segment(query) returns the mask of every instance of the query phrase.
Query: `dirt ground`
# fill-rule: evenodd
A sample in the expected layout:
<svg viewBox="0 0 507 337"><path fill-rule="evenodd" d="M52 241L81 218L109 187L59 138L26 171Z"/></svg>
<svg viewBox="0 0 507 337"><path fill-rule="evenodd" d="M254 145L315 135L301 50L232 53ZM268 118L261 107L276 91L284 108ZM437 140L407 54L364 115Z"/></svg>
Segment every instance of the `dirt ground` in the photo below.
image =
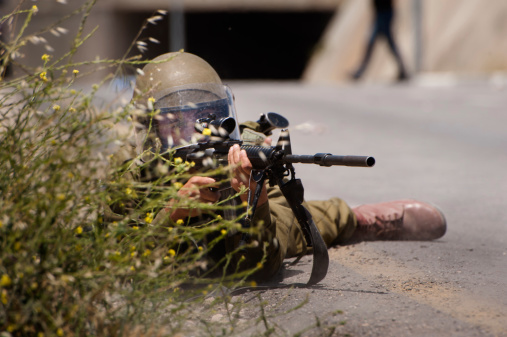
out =
<svg viewBox="0 0 507 337"><path fill-rule="evenodd" d="M353 245L329 249L332 273L322 283L309 288L297 287L308 279L312 260L310 256L303 258L296 266L290 266L288 261L278 280L260 286L233 297L234 301L246 303L239 313L239 335L260 335L272 328L278 336L388 336L393 335L434 336L505 336L505 308L462 288L459 281L452 281L433 274L415 263L407 263L390 252L380 249L377 243L360 243ZM403 242L398 245L412 245L410 261L417 261L420 253L432 249L438 242L423 243ZM264 314L268 323L263 323L260 304L264 303ZM223 313L214 317L218 320L226 318ZM251 328L252 322L257 322L256 328ZM250 326L245 332L242 327Z"/></svg>

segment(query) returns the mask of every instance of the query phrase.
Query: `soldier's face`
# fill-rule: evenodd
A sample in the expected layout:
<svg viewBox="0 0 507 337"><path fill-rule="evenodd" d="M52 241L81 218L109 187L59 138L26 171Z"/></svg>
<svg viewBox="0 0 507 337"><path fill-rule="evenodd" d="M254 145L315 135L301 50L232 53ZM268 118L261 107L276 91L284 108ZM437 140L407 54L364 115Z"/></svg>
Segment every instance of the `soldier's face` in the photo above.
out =
<svg viewBox="0 0 507 337"><path fill-rule="evenodd" d="M164 148L169 148L196 142L203 138L203 135L195 129L195 124L198 119L207 117L211 113L215 113L215 109L210 108L204 109L185 110L161 114L155 118L154 126L158 136L160 139Z"/></svg>

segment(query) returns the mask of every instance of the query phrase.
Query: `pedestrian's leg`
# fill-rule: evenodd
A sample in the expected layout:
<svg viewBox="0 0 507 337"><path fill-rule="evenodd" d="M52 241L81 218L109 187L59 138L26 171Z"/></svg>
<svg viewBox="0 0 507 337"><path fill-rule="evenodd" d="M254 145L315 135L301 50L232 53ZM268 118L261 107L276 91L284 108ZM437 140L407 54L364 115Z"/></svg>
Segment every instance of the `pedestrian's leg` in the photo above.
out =
<svg viewBox="0 0 507 337"><path fill-rule="evenodd" d="M366 69L372 54L376 38L377 38L378 32L378 24L379 23L375 22L371 35L369 39L363 59L360 65L356 71L352 74L352 78L355 79L359 79L362 75Z"/></svg>
<svg viewBox="0 0 507 337"><path fill-rule="evenodd" d="M386 16L385 28L383 32L387 40L390 50L394 57L397 63L398 67L398 80L403 80L407 79L407 75L403 61L399 52L392 33L392 24L393 14L391 13L387 18Z"/></svg>

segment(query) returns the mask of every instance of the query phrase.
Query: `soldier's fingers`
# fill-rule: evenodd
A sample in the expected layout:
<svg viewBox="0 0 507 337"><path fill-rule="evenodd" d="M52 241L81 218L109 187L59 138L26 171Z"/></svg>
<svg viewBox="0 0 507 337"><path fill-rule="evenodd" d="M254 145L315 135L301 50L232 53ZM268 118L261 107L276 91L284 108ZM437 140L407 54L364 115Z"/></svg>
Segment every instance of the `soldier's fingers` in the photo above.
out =
<svg viewBox="0 0 507 337"><path fill-rule="evenodd" d="M188 180L187 184L195 185L201 187L199 186L212 185L210 186L216 185L216 180L210 177L194 176Z"/></svg>
<svg viewBox="0 0 507 337"><path fill-rule="evenodd" d="M239 154L240 155L241 167L242 168L244 172L249 174L252 168L252 165L245 150L241 150Z"/></svg>
<svg viewBox="0 0 507 337"><path fill-rule="evenodd" d="M235 144L233 147L233 159L235 164L241 163L240 162L240 154L241 150L239 145Z"/></svg>
<svg viewBox="0 0 507 337"><path fill-rule="evenodd" d="M232 159L232 155L233 149L234 148L230 147L228 153L228 161L229 165L233 166L231 165L233 165Z"/></svg>
<svg viewBox="0 0 507 337"><path fill-rule="evenodd" d="M218 187L219 185L215 179L209 177L193 176L188 180L182 188L178 191L178 195L183 196L194 198L200 198L200 194L201 194L200 190L203 189L209 190L210 187Z"/></svg>

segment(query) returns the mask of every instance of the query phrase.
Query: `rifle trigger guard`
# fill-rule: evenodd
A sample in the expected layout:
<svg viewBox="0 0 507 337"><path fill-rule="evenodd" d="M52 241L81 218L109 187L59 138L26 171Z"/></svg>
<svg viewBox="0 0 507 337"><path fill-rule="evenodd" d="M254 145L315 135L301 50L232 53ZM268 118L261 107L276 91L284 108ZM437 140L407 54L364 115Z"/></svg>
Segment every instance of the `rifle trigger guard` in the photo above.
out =
<svg viewBox="0 0 507 337"><path fill-rule="evenodd" d="M265 172L262 170L253 169L251 172L251 176L253 180L257 183L259 183L265 177L263 177Z"/></svg>

